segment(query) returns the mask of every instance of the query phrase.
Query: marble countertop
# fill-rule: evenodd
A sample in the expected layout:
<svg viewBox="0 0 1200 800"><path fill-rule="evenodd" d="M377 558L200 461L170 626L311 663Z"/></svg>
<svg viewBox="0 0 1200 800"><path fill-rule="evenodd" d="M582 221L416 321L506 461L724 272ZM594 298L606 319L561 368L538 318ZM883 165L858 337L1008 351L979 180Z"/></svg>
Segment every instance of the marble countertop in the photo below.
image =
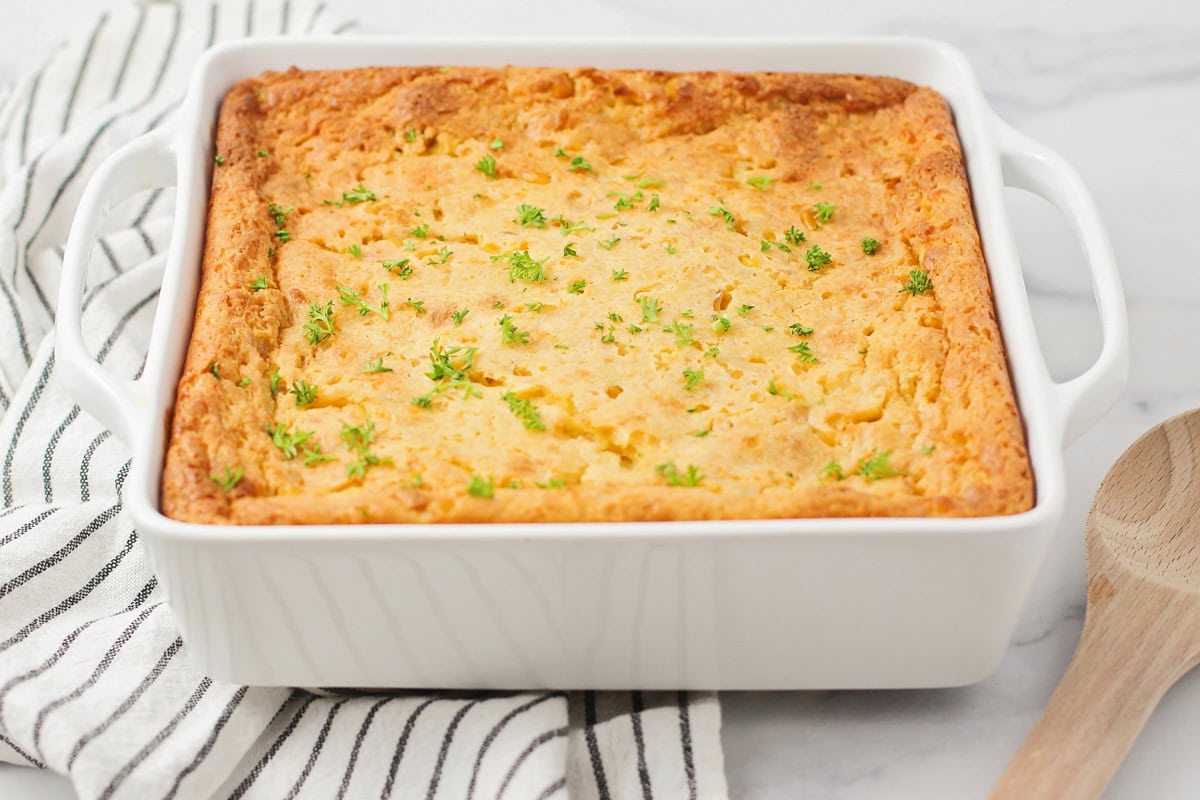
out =
<svg viewBox="0 0 1200 800"><path fill-rule="evenodd" d="M656 3L627 0L561 0L551 6L526 0L446 0L424 5L421 14L401 13L385 0L345 0L336 12L367 21L372 31L448 35L785 36L831 34L907 34L943 39L966 52L995 111L1018 129L1065 154L1082 173L1105 218L1125 283L1132 333L1132 369L1128 388L1110 414L1067 451L1068 503L1007 654L994 675L973 687L930 691L729 693L723 696L727 769L731 797L749 800L801 797L867 799L983 797L1035 721L1070 659L1082 625L1085 578L1083 532L1088 505L1104 473L1124 448L1157 421L1200 404L1200 368L1194 354L1200 335L1200 271L1197 266L1195 186L1200 186L1200 4L1165 0L1093 0L1084 11L1073 2L965 4L952 0L912 3L903 8L883 0L822 4L743 0L734 5L707 0ZM1085 370L1099 350L1100 329L1081 252L1061 214L1039 199L1010 190L1010 207L1039 335L1051 373L1061 381ZM1192 673L1168 693L1110 787L1109 799L1200 797L1200 767L1191 744L1200 739L1200 674ZM36 60L62 33L44 21L67 17L73 0L45 0L36 4L2 0L6 24L0 31L0 79L6 80ZM70 797L65 781L14 767L0 767L0 796Z"/></svg>

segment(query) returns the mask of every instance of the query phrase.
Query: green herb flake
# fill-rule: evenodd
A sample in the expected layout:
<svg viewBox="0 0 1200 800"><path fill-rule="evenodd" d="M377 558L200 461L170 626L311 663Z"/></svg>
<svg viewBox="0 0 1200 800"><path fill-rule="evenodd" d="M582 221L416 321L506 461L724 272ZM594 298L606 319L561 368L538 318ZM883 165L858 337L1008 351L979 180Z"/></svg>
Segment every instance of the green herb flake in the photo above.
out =
<svg viewBox="0 0 1200 800"><path fill-rule="evenodd" d="M377 197L374 192L368 189L361 183L357 187L347 192L343 192L342 197L342 202L352 205L370 201L376 201Z"/></svg>
<svg viewBox="0 0 1200 800"><path fill-rule="evenodd" d="M494 480L490 477L486 478L476 475L472 475L467 485L467 493L474 497L485 499L492 499L494 496Z"/></svg>
<svg viewBox="0 0 1200 800"><path fill-rule="evenodd" d="M560 214L549 221L559 223L560 231L564 237L580 231L596 231L583 220L576 222L572 222L566 219Z"/></svg>
<svg viewBox="0 0 1200 800"><path fill-rule="evenodd" d="M710 326L713 331L717 333L723 333L728 332L731 328L732 324L728 317L714 315Z"/></svg>
<svg viewBox="0 0 1200 800"><path fill-rule="evenodd" d="M258 275L250 286L251 292L257 292L268 288L268 278L264 275Z"/></svg>
<svg viewBox="0 0 1200 800"><path fill-rule="evenodd" d="M270 155L268 151L259 149L257 152L257 156L260 157L267 157Z"/></svg>
<svg viewBox="0 0 1200 800"><path fill-rule="evenodd" d="M716 206L708 209L708 214L715 216L720 216L724 221L729 230L735 230L736 223L736 219L730 210L723 206Z"/></svg>
<svg viewBox="0 0 1200 800"><path fill-rule="evenodd" d="M805 252L805 257L809 271L819 271L833 261L831 255L819 246L815 244Z"/></svg>
<svg viewBox="0 0 1200 800"><path fill-rule="evenodd" d="M575 294L582 294L586 287L587 283L586 279L579 279L569 284L567 288L568 293Z"/></svg>
<svg viewBox="0 0 1200 800"><path fill-rule="evenodd" d="M454 252L443 246L435 255L426 259L426 263L432 266L442 265L446 264Z"/></svg>
<svg viewBox="0 0 1200 800"><path fill-rule="evenodd" d="M618 282L628 280L629 275L626 270L620 269L622 270L612 270L611 274L611 278L614 282Z"/></svg>
<svg viewBox="0 0 1200 800"><path fill-rule="evenodd" d="M272 398L275 398L281 390L287 390L286 382L282 379L277 370L272 370L269 377L269 390Z"/></svg>
<svg viewBox="0 0 1200 800"><path fill-rule="evenodd" d="M658 300L648 295L637 299L642 315L642 322L647 323L657 321L662 308Z"/></svg>
<svg viewBox="0 0 1200 800"><path fill-rule="evenodd" d="M535 314L540 313L543 309L545 305L541 302L531 302L525 304L525 309L530 312Z"/></svg>
<svg viewBox="0 0 1200 800"><path fill-rule="evenodd" d="M743 304L738 307L737 312L738 316L744 318L748 316L749 312L755 308L755 306Z"/></svg>
<svg viewBox="0 0 1200 800"><path fill-rule="evenodd" d="M405 258L401 259L386 259L379 262L387 270L398 277L402 280L406 280L412 276L413 270L410 264L410 259Z"/></svg>
<svg viewBox="0 0 1200 800"><path fill-rule="evenodd" d="M919 269L914 269L909 272L908 277L908 281L900 291L909 293L914 296L924 294L933 288L932 282L927 272Z"/></svg>
<svg viewBox="0 0 1200 800"><path fill-rule="evenodd" d="M697 344L696 340L692 336L693 325L676 321L668 328L664 328L664 332L669 332L675 334L677 348L681 348Z"/></svg>
<svg viewBox="0 0 1200 800"><path fill-rule="evenodd" d="M459 309L451 312L451 316L455 327L461 326L466 316L470 313L469 309Z"/></svg>
<svg viewBox="0 0 1200 800"><path fill-rule="evenodd" d="M383 373L394 372L392 368L384 366L383 361L383 356L380 356L373 361L364 362L362 372L365 374Z"/></svg>
<svg viewBox="0 0 1200 800"><path fill-rule="evenodd" d="M614 235L610 239L599 242L600 246L607 250L610 250L618 244L621 240L621 238Z"/></svg>
<svg viewBox="0 0 1200 800"><path fill-rule="evenodd" d="M409 230L410 235L419 239L426 239L429 235L429 223L423 223L414 227Z"/></svg>
<svg viewBox="0 0 1200 800"><path fill-rule="evenodd" d="M820 472L820 477L840 481L845 480L847 477L842 468L836 461L831 459Z"/></svg>
<svg viewBox="0 0 1200 800"><path fill-rule="evenodd" d="M830 221L834 214L835 208L834 204L825 202L818 202L813 207L813 211L815 215L816 219L819 223L826 223Z"/></svg>
<svg viewBox="0 0 1200 800"><path fill-rule="evenodd" d="M592 167L590 163L581 156L576 156L570 159L570 164L568 168L569 172L578 172L591 171Z"/></svg>
<svg viewBox="0 0 1200 800"><path fill-rule="evenodd" d="M765 191L773 180L767 176L755 176L746 180L745 183L761 191Z"/></svg>
<svg viewBox="0 0 1200 800"><path fill-rule="evenodd" d="M887 478L904 476L909 473L894 468L888 463L892 451L888 450L877 454L867 459L860 460L854 472L869 481L879 480Z"/></svg>
<svg viewBox="0 0 1200 800"><path fill-rule="evenodd" d="M356 259L361 259L362 255L361 244L353 244L348 247L347 252Z"/></svg>
<svg viewBox="0 0 1200 800"><path fill-rule="evenodd" d="M813 334L814 330L813 328L804 326L800 323L795 323L788 326L788 331L794 335L800 337L809 336Z"/></svg>
<svg viewBox="0 0 1200 800"><path fill-rule="evenodd" d="M225 157L221 155L217 154L214 158L214 162L217 167L222 166L225 162Z"/></svg>
<svg viewBox="0 0 1200 800"><path fill-rule="evenodd" d="M293 382L290 391L296 398L296 403L297 407L304 407L314 403L318 395L318 386L302 379Z"/></svg>
<svg viewBox="0 0 1200 800"><path fill-rule="evenodd" d="M793 224L784 234L786 242L792 245L798 245L806 241L806 234L802 231L798 229Z"/></svg>
<svg viewBox="0 0 1200 800"><path fill-rule="evenodd" d="M406 141L410 143L415 142L419 132L415 129L408 129L404 135Z"/></svg>
<svg viewBox="0 0 1200 800"><path fill-rule="evenodd" d="M798 355L803 363L810 364L818 363L819 359L812 353L808 342L800 342L790 346L789 345L788 350Z"/></svg>
<svg viewBox="0 0 1200 800"><path fill-rule="evenodd" d="M548 259L536 260L532 258L527 250L521 250L498 256L492 256L491 261L507 260L509 267L509 279L510 283L522 280L533 282L543 282L548 279L543 267Z"/></svg>
<svg viewBox="0 0 1200 800"><path fill-rule="evenodd" d="M475 169L481 172L490 178L496 179L496 159L489 154L482 157L475 165Z"/></svg>
<svg viewBox="0 0 1200 800"><path fill-rule="evenodd" d="M569 242L564 245L562 253L563 253L563 257L578 257L578 253L574 248L574 242Z"/></svg>
<svg viewBox="0 0 1200 800"><path fill-rule="evenodd" d="M520 330L515 326L514 318L507 314L500 318L499 322L502 344L528 344L530 339L529 332Z"/></svg>
<svg viewBox="0 0 1200 800"><path fill-rule="evenodd" d="M691 369L689 368L682 371L685 382L684 390L691 391L696 389L704 379L704 373L702 369Z"/></svg>
<svg viewBox="0 0 1200 800"><path fill-rule="evenodd" d="M869 255L873 255L877 252L880 245L879 241L873 238L868 237L861 240L861 245L863 253Z"/></svg>
<svg viewBox="0 0 1200 800"><path fill-rule="evenodd" d="M209 477L223 492L229 492L239 483L243 476L243 471L241 467L235 467L225 466L222 474L210 474Z"/></svg>
<svg viewBox="0 0 1200 800"><path fill-rule="evenodd" d="M503 394L502 398L506 403L510 411L522 421L524 427L528 430L545 431L545 426L536 407L530 400L522 398L510 391Z"/></svg>
<svg viewBox="0 0 1200 800"><path fill-rule="evenodd" d="M294 459L299 454L301 445L313 436L313 433L299 430L292 431L289 427L280 423L273 426L268 424L266 429L274 445L279 448L284 458L288 460Z"/></svg>
<svg viewBox="0 0 1200 800"><path fill-rule="evenodd" d="M703 478L696 466L690 464L685 472L680 472L673 461L656 465L655 470L666 482L669 486L678 487L696 487Z"/></svg>
<svg viewBox="0 0 1200 800"><path fill-rule="evenodd" d="M365 420L362 426L352 427L343 422L340 437L346 449L358 457L354 461L347 463L346 468L348 477L360 479L364 478L367 470L370 467L392 464L392 459L388 457L380 457L370 452L370 445L375 441L375 426L373 421Z"/></svg>
<svg viewBox="0 0 1200 800"><path fill-rule="evenodd" d="M522 203L517 209L517 216L513 221L518 223L523 227L545 228L547 223L544 213L544 209L531 205Z"/></svg>
<svg viewBox="0 0 1200 800"><path fill-rule="evenodd" d="M689 434L694 437L701 438L708 436L711 430L706 428L694 431Z"/></svg>
<svg viewBox="0 0 1200 800"><path fill-rule="evenodd" d="M495 137L489 146L491 150L500 151L504 146L504 141L499 137Z"/></svg>
<svg viewBox="0 0 1200 800"><path fill-rule="evenodd" d="M333 302L330 301L323 305L316 302L311 303L308 312L308 320L303 326L304 333L307 340L311 345L317 345L331 337L335 332L335 326L333 318Z"/></svg>

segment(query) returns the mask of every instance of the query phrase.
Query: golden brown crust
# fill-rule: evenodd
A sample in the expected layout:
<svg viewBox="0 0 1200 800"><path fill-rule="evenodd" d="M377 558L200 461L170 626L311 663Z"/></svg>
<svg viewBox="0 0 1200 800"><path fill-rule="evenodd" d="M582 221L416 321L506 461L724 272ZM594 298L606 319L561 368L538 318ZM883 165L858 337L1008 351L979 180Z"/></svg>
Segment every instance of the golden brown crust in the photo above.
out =
<svg viewBox="0 0 1200 800"><path fill-rule="evenodd" d="M1007 514L1031 508L1034 489L1019 415L1010 388L956 133L948 107L936 93L898 80L844 75L681 73L579 69L381 68L349 71L269 73L234 86L221 108L201 291L185 368L180 380L163 480L164 514L205 523L466 522ZM333 302L335 334L313 345L303 332L310 305ZM510 253L523 251L544 264L547 281L509 280ZM456 382L429 378L434 346L467 376ZM545 430L527 429L504 397L532 403ZM285 390L303 379L320 387L317 401L303 407ZM927 271L934 289L918 295L901 289L914 269ZM834 257L829 265L810 271L804 252L816 243ZM519 204L546 209L539 228L515 220ZM309 432L290 454L268 431ZM466 491L473 476L492 481L494 497L475 497ZM698 486L670 486L669 463L684 482L695 465ZM339 285L358 293L366 308L339 303ZM373 441L356 450L353 437L370 421ZM517 340L502 343L500 317L516 326ZM475 167L484 155L496 159L494 180ZM814 204L833 203L833 218L819 221ZM882 243L874 256L860 248L865 236ZM706 373L690 390L683 369ZM644 321L646 303L659 305L659 319ZM382 283L389 285L390 310L381 313ZM883 452L892 471L868 469ZM378 357L392 372L363 372ZM807 234L803 244L784 236L789 227ZM242 475L229 490L212 478ZM270 206L284 214L282 237ZM372 199L348 197L361 186Z"/></svg>

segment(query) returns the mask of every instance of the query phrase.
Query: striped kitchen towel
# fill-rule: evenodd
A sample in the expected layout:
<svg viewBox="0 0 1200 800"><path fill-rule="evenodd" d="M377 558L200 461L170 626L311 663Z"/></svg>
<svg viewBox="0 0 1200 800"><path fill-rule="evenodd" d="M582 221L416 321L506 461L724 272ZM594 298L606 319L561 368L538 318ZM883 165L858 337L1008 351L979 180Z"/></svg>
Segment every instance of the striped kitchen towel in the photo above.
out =
<svg viewBox="0 0 1200 800"><path fill-rule="evenodd" d="M609 798L718 798L726 795L719 736L720 712L715 695L694 693L378 693L242 687L211 680L194 669L120 500L130 461L125 446L65 396L51 346L63 244L81 189L99 162L123 143L172 118L194 60L215 41L257 34L346 31L323 6L297 0L213 3L140 2L87 11L91 25L3 93L0 111L0 494L0 759L65 773L84 798L298 797ZM96 332L92 345L107 369L133 377L142 369L173 207L173 191L155 190L116 207L94 257L84 303L84 330Z"/></svg>

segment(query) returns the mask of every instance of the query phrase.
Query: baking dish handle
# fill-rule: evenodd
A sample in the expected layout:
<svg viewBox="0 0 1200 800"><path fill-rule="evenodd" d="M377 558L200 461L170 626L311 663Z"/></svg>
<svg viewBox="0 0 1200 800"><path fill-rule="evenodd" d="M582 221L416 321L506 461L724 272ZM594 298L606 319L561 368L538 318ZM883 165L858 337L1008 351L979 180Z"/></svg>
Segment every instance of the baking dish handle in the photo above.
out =
<svg viewBox="0 0 1200 800"><path fill-rule="evenodd" d="M141 191L176 184L177 161L166 131L159 129L142 136L117 150L98 167L82 194L65 247L56 319L55 354L62 368L58 372L68 391L85 408L127 443L132 433L131 415L136 413L135 381L113 375L100 364L85 346L82 324L82 298L88 264L102 223L117 202Z"/></svg>
<svg viewBox="0 0 1200 800"><path fill-rule="evenodd" d="M1111 407L1123 390L1129 367L1129 331L1124 297L1118 268L1102 219L1079 173L1054 151L1020 133L996 117L995 121L1005 185L1030 191L1052 203L1066 216L1085 255L1090 272L1094 299L1098 307L1103 337L1100 353L1092 365L1075 378L1054 384L1054 401L1063 423L1063 444L1069 444L1099 420Z"/></svg>

